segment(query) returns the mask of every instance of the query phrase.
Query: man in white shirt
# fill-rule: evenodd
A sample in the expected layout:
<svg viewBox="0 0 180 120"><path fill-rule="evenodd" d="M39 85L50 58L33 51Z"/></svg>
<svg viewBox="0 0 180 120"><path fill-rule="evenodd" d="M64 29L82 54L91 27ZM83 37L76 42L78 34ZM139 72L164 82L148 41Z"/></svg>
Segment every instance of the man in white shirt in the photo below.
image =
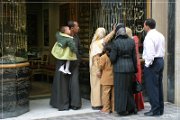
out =
<svg viewBox="0 0 180 120"><path fill-rule="evenodd" d="M145 116L156 116L163 115L164 111L163 91L162 79L163 75L164 62L165 46L165 39L163 35L155 29L156 25L156 24L155 20L151 19L146 19L144 23L144 29L147 34L144 41L143 57L144 61L145 59L144 73L145 87L147 91L147 93L149 97L149 101L151 106L151 110L148 112L144 113Z"/></svg>

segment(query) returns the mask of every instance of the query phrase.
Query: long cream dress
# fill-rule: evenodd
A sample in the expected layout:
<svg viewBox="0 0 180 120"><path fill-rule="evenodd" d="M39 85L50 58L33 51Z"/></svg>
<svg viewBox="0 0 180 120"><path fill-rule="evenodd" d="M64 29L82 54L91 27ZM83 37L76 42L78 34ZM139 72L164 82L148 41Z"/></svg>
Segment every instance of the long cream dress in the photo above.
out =
<svg viewBox="0 0 180 120"><path fill-rule="evenodd" d="M103 45L99 43L100 41L103 42L103 38L102 40L100 40L94 43L93 47L91 48L95 49L97 54L92 57L92 64L90 68L90 77L91 93L91 104L93 107L97 107L102 106L101 99L101 92L100 79L101 78L97 77L97 73L99 72L99 65L98 67L99 59L100 58L99 55L102 51L103 49Z"/></svg>

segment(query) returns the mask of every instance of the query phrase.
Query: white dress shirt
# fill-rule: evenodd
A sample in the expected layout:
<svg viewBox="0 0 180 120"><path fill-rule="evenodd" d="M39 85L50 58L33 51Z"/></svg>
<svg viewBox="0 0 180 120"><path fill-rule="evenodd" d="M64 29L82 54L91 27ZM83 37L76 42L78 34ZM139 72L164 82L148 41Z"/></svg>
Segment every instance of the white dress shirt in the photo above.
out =
<svg viewBox="0 0 180 120"><path fill-rule="evenodd" d="M165 51L165 39L163 35L155 29L151 29L147 34L144 41L143 46L143 56L142 56L145 61L145 66L148 67L151 65L152 65L152 64L154 60L154 58L159 57L164 57Z"/></svg>

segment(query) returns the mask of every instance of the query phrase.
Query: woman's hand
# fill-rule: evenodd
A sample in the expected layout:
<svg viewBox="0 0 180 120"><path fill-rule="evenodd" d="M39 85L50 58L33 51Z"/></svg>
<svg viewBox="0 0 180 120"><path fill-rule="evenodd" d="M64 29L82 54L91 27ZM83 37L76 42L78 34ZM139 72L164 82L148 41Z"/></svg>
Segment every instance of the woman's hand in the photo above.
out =
<svg viewBox="0 0 180 120"><path fill-rule="evenodd" d="M102 76L101 72L97 72L97 77L100 78L101 78L101 74Z"/></svg>
<svg viewBox="0 0 180 120"><path fill-rule="evenodd" d="M113 30L111 30L115 32L116 27L116 23L114 23L113 26Z"/></svg>

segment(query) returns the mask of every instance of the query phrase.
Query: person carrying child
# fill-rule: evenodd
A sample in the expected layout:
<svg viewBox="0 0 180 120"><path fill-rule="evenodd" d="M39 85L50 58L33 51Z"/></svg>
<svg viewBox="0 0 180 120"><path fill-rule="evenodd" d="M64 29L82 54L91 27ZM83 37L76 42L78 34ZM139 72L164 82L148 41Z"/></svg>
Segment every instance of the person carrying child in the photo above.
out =
<svg viewBox="0 0 180 120"><path fill-rule="evenodd" d="M60 71L66 74L71 74L70 70L69 72L70 61L77 60L77 56L76 55L77 49L75 45L75 43L72 36L70 36L71 32L68 26L63 26L60 28L60 32L58 32L56 33L56 37L57 41L52 49L51 53L52 53L54 57L60 60L65 60L66 62L66 63L60 66L59 71Z"/></svg>

